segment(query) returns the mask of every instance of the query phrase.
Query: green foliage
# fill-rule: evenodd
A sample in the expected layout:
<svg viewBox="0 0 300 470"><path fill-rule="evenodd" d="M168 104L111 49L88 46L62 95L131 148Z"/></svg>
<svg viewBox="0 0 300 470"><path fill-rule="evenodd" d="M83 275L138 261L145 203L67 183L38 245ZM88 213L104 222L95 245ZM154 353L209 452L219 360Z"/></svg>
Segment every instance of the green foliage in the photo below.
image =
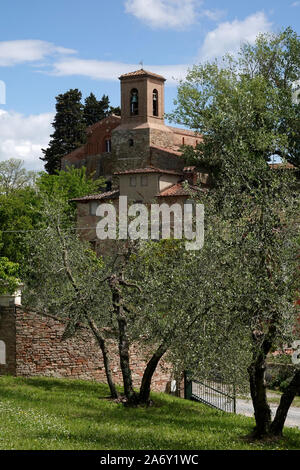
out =
<svg viewBox="0 0 300 470"><path fill-rule="evenodd" d="M65 155L71 152L86 142L86 126L83 113L83 106L81 102L82 94L78 89L70 89L69 91L56 97L56 114L53 123L54 130L48 148L42 150L45 156L41 158L45 163L45 170L50 174L54 174L56 170L61 169L61 158Z"/></svg>
<svg viewBox="0 0 300 470"><path fill-rule="evenodd" d="M194 66L189 72L185 81L180 84L174 113L169 117L177 122L188 126L203 134L203 142L199 144L199 151L194 153L194 163L205 164L208 160L211 167L220 168L233 153L239 153L253 162L263 159L267 161L275 154L299 166L299 105L293 101L294 90L300 75L300 41L295 32L288 29L277 35L260 35L254 45L245 45L241 50L238 58L226 57L221 65L216 62Z"/></svg>
<svg viewBox="0 0 300 470"><path fill-rule="evenodd" d="M2 241L3 245L0 249L0 255L8 258L12 261L19 263L20 265L24 263L24 257L27 250L24 241L24 237L27 231L35 229L40 219L39 211L40 203L40 199L35 189L31 187L24 188L7 195L0 195L0 229L2 232Z"/></svg>
<svg viewBox="0 0 300 470"><path fill-rule="evenodd" d="M37 175L36 172L31 171L27 171L23 166L24 162L18 159L10 159L6 161L0 162L0 194L4 194L9 195L9 194L24 188L33 184Z"/></svg>
<svg viewBox="0 0 300 470"><path fill-rule="evenodd" d="M85 100L84 110L83 112L86 126L90 126L103 119L109 115L109 98L106 94L102 96L101 100L97 100L96 96L92 92Z"/></svg>
<svg viewBox="0 0 300 470"><path fill-rule="evenodd" d="M118 107L110 107L110 114L113 114L117 116L121 116L121 110L120 106L116 106Z"/></svg>
<svg viewBox="0 0 300 470"><path fill-rule="evenodd" d="M86 323L86 313L88 312L101 326L110 324L110 298L108 288L102 281L106 274L105 267L102 260L97 258L87 242L80 239L76 232L76 227L72 224L64 202L61 198L44 198L42 207L45 224L41 230L27 235L26 242L30 249L30 254L24 267L24 277L25 288L23 294L23 300L24 304L60 317L68 318L70 324L68 328L68 334L72 333L78 322ZM66 267L65 262L69 266L69 272ZM70 279L71 275L74 282Z"/></svg>
<svg viewBox="0 0 300 470"><path fill-rule="evenodd" d="M23 268L25 257L29 256L26 238L26 234L31 233L35 236L36 230L45 228L47 221L43 212L43 205L45 200L59 200L64 207L64 211L69 225L74 222L75 214L75 204L68 201L70 199L100 192L101 187L104 183L102 179L95 180L91 177L87 176L85 167L78 169L71 168L64 171L57 172L53 175L42 173L35 179L34 184L26 179L26 186L15 187L13 191L11 190L7 193L0 194L0 231L2 231L2 244L0 247L0 255L20 264Z"/></svg>
<svg viewBox="0 0 300 470"><path fill-rule="evenodd" d="M248 371L259 436L268 432L270 422L266 419L269 411L261 372L269 352L283 343L287 344L294 339L297 314L295 306L295 291L299 286L295 281L299 276L298 258L294 255L298 251L300 199L293 171L287 169L275 171L266 164L272 155L277 154L285 160L296 162L299 142L299 133L294 142L291 136L299 123L297 105L292 100L295 83L300 71L300 41L290 29L278 35L261 35L254 46L244 46L237 60L227 56L221 65L216 62L193 67L179 87L175 111L171 117L178 122L188 125L203 134L203 140L196 149L188 148L185 154L188 161L212 171L214 178L213 188L199 199L205 206L205 245L198 256L199 270L207 269L206 263L213 267L206 281L198 274L199 284L194 281L194 291L200 296L210 282L209 295L214 304L213 314L217 320L214 324L211 319L205 334L212 338L211 351L203 357L203 333L200 329L175 351L179 361L186 361L188 369L197 374L209 357L211 365L215 356L215 368L230 375L230 368L238 380ZM219 332L224 333L223 350ZM222 353L228 361L222 362ZM214 310L222 315L220 320ZM207 249L210 257L204 257Z"/></svg>
<svg viewBox="0 0 300 470"><path fill-rule="evenodd" d="M19 268L18 264L14 263L10 261L4 257L0 257L0 295L5 294L12 294L16 289L20 282L18 278L18 268Z"/></svg>
<svg viewBox="0 0 300 470"><path fill-rule="evenodd" d="M62 170L51 175L44 173L40 176L36 183L38 189L41 195L49 198L58 199L65 203L70 215L74 212L75 204L67 204L70 199L84 196L90 194L95 194L101 192L105 184L104 178L101 178L94 180L92 175L88 176L85 167L78 169L71 167L64 170Z"/></svg>

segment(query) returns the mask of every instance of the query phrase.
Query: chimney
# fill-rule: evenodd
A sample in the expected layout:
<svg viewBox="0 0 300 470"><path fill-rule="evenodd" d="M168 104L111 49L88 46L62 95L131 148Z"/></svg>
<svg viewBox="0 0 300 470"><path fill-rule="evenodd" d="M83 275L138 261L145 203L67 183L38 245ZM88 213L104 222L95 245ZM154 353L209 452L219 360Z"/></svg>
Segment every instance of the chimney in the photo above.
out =
<svg viewBox="0 0 300 470"><path fill-rule="evenodd" d="M188 182L188 183L192 185L196 185L197 183L198 176L196 171L196 167L194 166L190 166L188 167L184 167L183 171L184 175L184 177Z"/></svg>

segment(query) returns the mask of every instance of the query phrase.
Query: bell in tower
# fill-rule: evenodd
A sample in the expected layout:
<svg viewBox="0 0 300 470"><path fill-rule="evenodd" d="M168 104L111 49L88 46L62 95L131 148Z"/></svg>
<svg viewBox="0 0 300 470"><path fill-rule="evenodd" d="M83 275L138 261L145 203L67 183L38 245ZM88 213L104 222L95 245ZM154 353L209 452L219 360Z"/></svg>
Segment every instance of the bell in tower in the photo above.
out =
<svg viewBox="0 0 300 470"><path fill-rule="evenodd" d="M130 112L131 116L136 115L138 115L138 90L135 88L131 90L130 107Z"/></svg>

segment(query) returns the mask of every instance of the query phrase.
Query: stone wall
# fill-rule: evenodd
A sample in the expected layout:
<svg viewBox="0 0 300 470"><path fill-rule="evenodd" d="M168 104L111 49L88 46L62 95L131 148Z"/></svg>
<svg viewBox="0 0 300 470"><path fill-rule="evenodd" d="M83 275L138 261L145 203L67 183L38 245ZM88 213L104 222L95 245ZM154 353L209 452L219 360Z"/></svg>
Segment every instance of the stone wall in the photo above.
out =
<svg viewBox="0 0 300 470"><path fill-rule="evenodd" d="M7 349L7 365L0 367L0 374L10 374L20 376L48 376L52 377L85 379L106 382L105 371L101 352L90 330L84 326L80 327L75 336L63 341L62 337L65 327L64 322L52 316L25 311L21 306L14 309L2 308L0 324L0 340L6 341ZM134 386L139 387L144 369L149 355L138 346L132 346L131 351L131 362ZM166 391L172 378L172 367L163 361L154 375L152 389L156 391ZM122 384L122 378L117 351L117 344L110 340L109 346L113 375L116 383Z"/></svg>
<svg viewBox="0 0 300 470"><path fill-rule="evenodd" d="M149 128L132 130L122 129L119 127L112 132L112 151L115 156L115 164L114 171L137 168L144 167L149 165L150 152L149 141ZM130 145L130 141L132 141L132 145Z"/></svg>
<svg viewBox="0 0 300 470"><path fill-rule="evenodd" d="M5 345L6 353L6 364L0 364L0 375L7 375L5 374L15 375L16 369L16 335L15 324L16 314L15 307L0 307L0 340L4 341Z"/></svg>
<svg viewBox="0 0 300 470"><path fill-rule="evenodd" d="M160 148L153 147L151 147L150 162L152 166L163 169L170 170L182 171L185 165L185 163L179 152L174 151L173 153L167 150Z"/></svg>

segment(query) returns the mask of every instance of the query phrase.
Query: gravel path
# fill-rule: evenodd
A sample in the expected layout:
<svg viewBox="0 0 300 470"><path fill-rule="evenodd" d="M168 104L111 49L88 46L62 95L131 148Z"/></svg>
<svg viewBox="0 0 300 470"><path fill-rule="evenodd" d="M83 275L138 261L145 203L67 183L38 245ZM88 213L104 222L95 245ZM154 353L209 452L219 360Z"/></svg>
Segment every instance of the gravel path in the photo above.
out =
<svg viewBox="0 0 300 470"><path fill-rule="evenodd" d="M285 426L292 427L296 427L300 429L300 407L290 407L285 424ZM254 413L252 403L250 399L248 400L237 399L236 404L236 409L238 414L240 414L253 417ZM270 403L271 412L273 417L274 416L278 405L274 403Z"/></svg>

